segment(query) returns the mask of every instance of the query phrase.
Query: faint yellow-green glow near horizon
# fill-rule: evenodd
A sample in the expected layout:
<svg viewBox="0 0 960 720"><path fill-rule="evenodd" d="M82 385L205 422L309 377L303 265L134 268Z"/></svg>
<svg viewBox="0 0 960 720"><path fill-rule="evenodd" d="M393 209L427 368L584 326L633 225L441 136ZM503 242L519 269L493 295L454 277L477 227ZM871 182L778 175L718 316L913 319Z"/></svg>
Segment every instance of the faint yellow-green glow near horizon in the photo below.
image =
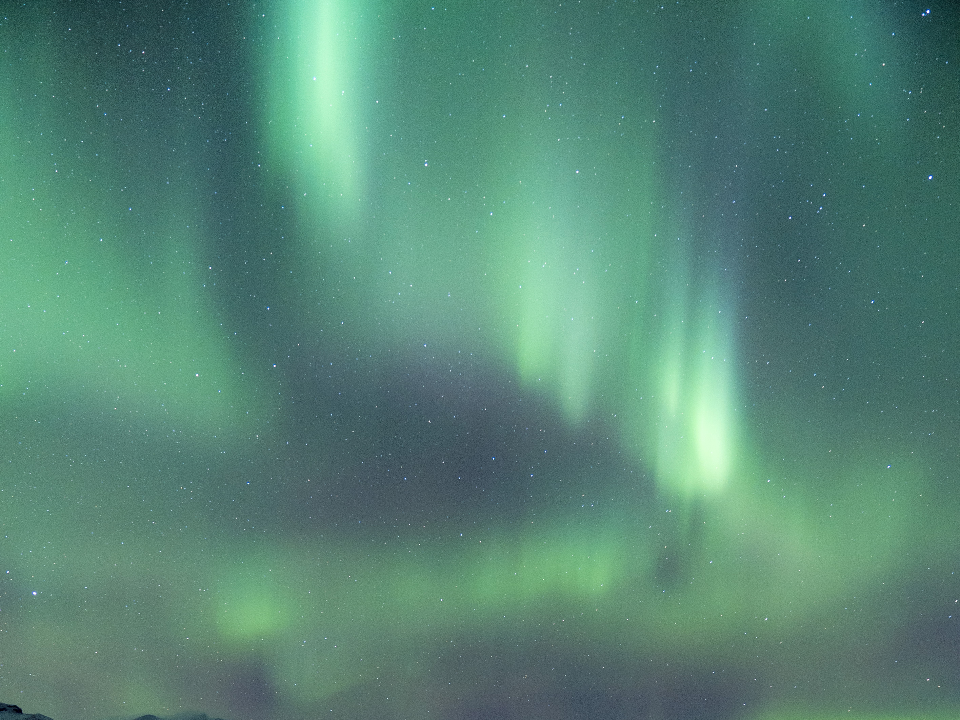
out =
<svg viewBox="0 0 960 720"><path fill-rule="evenodd" d="M747 716L751 720L952 720L956 717L954 712L941 710L925 711L906 710L901 712L845 712L827 711L814 707L798 707L785 710L770 710Z"/></svg>
<svg viewBox="0 0 960 720"><path fill-rule="evenodd" d="M796 500L784 514L780 484L766 487L767 497L718 497L714 505L720 523L712 523L688 559L691 584L667 590L655 579L648 548L637 553L642 526L628 519L571 525L557 521L529 527L522 535L486 532L398 553L375 554L314 541L301 545L237 545L224 552L208 600L191 631L205 637L214 634L229 649L262 643L289 651L277 653L277 676L297 684L291 694L304 702L325 698L361 681L363 657L375 652L410 658L427 638L446 633L481 633L505 623L518 633L540 631L523 625L522 618L579 618L598 637L613 638L631 648L651 648L722 663L742 640L745 628L761 627L752 647L772 652L785 637L794 642L824 611L856 593L865 581L882 582L908 545L919 507L907 499L891 512L886 498L905 482L919 479L921 470L904 461L899 474L861 471L853 461L840 482L847 489L831 498L837 515L828 517ZM857 631L856 618L852 618L836 642ZM856 490L862 485L872 488L866 499ZM776 524L756 520L777 516Z"/></svg>

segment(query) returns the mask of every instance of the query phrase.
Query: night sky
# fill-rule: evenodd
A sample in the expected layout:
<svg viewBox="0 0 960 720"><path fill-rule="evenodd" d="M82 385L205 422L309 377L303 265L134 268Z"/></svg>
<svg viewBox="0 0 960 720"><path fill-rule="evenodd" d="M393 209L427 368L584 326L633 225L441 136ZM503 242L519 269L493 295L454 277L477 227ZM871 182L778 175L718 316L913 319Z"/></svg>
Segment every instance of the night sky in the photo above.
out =
<svg viewBox="0 0 960 720"><path fill-rule="evenodd" d="M0 2L0 700L62 720L203 712L229 720L343 718L474 720L859 720L958 717L960 704L960 14L948 3L758 0L753 2L285 0L270 3Z"/></svg>

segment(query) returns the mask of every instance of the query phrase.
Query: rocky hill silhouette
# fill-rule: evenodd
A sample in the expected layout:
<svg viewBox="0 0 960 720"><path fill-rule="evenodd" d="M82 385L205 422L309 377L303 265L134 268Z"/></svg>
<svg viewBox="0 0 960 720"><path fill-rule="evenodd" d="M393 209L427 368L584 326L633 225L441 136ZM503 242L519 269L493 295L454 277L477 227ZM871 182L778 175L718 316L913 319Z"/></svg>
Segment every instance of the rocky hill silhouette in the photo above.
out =
<svg viewBox="0 0 960 720"><path fill-rule="evenodd" d="M0 720L54 720L48 716L38 713L30 714L25 714L19 706L5 703L0 703ZM132 720L223 720L220 718L211 718L205 714L182 714L167 718L163 718L152 714L142 715Z"/></svg>

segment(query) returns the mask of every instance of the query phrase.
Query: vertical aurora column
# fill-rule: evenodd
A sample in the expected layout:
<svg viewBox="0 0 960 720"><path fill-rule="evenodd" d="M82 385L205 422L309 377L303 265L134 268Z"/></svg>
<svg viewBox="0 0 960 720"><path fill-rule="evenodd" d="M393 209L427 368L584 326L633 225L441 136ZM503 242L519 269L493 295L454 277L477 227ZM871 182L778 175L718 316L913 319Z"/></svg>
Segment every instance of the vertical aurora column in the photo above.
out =
<svg viewBox="0 0 960 720"><path fill-rule="evenodd" d="M360 196L364 193L365 148L361 134L366 120L362 108L364 86L361 69L364 26L364 6L335 0L321 0L317 2L288 2L275 13L278 23L272 51L267 56L269 71L267 124L270 131L268 140L276 157L281 158L286 170L295 174L299 186L308 198L307 204L323 212L325 221L351 225L360 213Z"/></svg>
<svg viewBox="0 0 960 720"><path fill-rule="evenodd" d="M735 429L732 407L735 384L732 312L723 300L726 293L717 283L699 278L691 283L686 258L679 256L691 252L690 246L676 250L674 269L661 290L667 296L661 311L664 316L656 351L639 358L638 382L647 384L649 396L637 399L642 418L638 431L641 455L653 456L657 478L661 485L688 497L714 493L727 484L733 459Z"/></svg>
<svg viewBox="0 0 960 720"><path fill-rule="evenodd" d="M618 419L624 444L654 474L661 489L687 497L714 493L726 486L733 465L737 434L734 412L736 387L733 306L714 253L704 251L716 238L704 237L684 217L690 210L675 206L668 191L673 179L662 176L656 161L661 152L655 131L639 126L628 149L637 166L619 169L615 162L605 174L582 172L578 166L593 167L592 160L550 149L548 142L515 155L529 158L524 176L511 200L525 210L514 211L499 237L491 238L505 280L496 296L513 345L503 350L513 355L520 380L530 389L551 396L574 426L601 415ZM556 171L539 170L545 156Z"/></svg>
<svg viewBox="0 0 960 720"><path fill-rule="evenodd" d="M293 179L305 267L299 282L329 300L335 282L355 288L350 312L366 347L382 350L396 344L479 350L490 364L510 367L528 391L549 397L573 426L607 414L617 417L626 443L667 489L696 494L723 487L729 474L732 454L733 352L725 291L708 259L695 268L690 261L710 239L682 229L691 210L673 202L667 172L654 88L632 78L645 100L585 102L594 81L552 45L540 44L522 32L540 21L534 9L518 11L501 33L462 36L471 13L348 6L326 0L318 3L289 2L269 63L271 100L268 112L271 151Z"/></svg>

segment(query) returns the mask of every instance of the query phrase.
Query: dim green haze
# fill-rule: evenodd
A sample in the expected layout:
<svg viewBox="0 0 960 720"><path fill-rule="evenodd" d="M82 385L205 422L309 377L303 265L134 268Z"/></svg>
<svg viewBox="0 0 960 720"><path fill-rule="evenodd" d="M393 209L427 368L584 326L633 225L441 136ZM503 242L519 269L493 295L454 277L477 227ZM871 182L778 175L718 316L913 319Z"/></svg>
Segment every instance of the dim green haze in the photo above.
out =
<svg viewBox="0 0 960 720"><path fill-rule="evenodd" d="M203 712L229 720L343 718L698 720L919 720L960 714L960 124L960 16L946 4L835 2L451 2L287 0L264 4L0 3L0 700L62 720Z"/></svg>

